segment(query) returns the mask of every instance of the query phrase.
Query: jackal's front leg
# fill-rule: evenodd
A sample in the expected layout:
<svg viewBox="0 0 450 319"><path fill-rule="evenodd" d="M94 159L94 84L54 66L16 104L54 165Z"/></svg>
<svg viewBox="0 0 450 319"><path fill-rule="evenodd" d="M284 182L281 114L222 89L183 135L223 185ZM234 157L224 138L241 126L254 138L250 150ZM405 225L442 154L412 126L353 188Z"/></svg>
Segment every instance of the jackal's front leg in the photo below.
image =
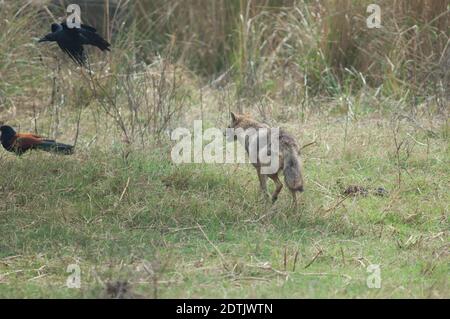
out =
<svg viewBox="0 0 450 319"><path fill-rule="evenodd" d="M261 174L261 172L260 167L256 167L256 169L258 177L260 184L261 191L263 195L266 199L270 198L270 195L267 190L267 175L265 175Z"/></svg>

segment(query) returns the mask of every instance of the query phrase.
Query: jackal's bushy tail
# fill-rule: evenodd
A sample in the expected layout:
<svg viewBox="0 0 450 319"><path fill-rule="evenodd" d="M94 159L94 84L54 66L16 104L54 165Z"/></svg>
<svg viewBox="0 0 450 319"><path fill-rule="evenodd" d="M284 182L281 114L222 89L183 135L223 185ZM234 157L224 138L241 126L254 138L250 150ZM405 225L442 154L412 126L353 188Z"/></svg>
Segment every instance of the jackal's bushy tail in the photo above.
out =
<svg viewBox="0 0 450 319"><path fill-rule="evenodd" d="M288 148L283 151L284 162L283 169L286 186L292 191L296 191L303 192L304 188L303 184L303 180L301 172L300 162L296 153L296 151L292 148Z"/></svg>

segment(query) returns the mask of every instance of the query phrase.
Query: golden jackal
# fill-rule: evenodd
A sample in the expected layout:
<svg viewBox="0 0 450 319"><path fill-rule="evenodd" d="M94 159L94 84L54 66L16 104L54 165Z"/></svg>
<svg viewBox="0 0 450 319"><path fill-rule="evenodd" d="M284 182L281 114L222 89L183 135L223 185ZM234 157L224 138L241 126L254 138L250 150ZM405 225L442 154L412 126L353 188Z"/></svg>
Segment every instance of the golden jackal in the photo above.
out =
<svg viewBox="0 0 450 319"><path fill-rule="evenodd" d="M233 130L232 135L228 129L226 134L229 140L234 140L238 139L243 145L249 155L252 148L257 150L255 160L250 159L256 169L260 184L261 190L265 196L269 196L267 189L267 177L271 178L277 186L272 196L272 202L276 201L283 186L278 176L281 170L283 171L285 182L293 197L293 202L295 206L297 205L296 198L296 192L302 192L304 188L300 162L298 155L299 148L294 138L284 130L278 129L277 134L273 134L273 130L267 125L256 121L249 116L242 114L238 114L231 112L231 124L228 128ZM262 131L269 132L264 134L268 135L269 142L264 146L255 136L260 135ZM269 162L263 160L261 151L265 151L267 155L271 156ZM271 165L276 167L268 172L264 169Z"/></svg>

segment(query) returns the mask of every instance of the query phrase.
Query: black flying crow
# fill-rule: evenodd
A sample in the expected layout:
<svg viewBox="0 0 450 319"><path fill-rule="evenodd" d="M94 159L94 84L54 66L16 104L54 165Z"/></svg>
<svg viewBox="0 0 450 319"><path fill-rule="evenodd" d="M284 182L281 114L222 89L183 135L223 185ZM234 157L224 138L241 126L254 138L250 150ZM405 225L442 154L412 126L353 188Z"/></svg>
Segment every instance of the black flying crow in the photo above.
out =
<svg viewBox="0 0 450 319"><path fill-rule="evenodd" d="M86 66L86 56L84 50L83 45L92 45L97 47L103 51L110 51L110 44L100 36L95 28L82 24L81 24L80 28L69 28L65 22L60 24L54 23L51 26L51 32L39 40L39 42L57 42L60 48L69 55L71 59L81 66Z"/></svg>

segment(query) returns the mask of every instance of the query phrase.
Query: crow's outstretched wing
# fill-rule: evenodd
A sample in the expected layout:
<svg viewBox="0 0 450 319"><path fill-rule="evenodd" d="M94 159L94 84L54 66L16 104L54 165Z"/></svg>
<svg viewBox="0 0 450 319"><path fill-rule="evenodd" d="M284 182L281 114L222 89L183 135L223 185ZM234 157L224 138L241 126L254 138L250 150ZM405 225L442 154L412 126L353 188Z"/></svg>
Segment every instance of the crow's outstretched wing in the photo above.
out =
<svg viewBox="0 0 450 319"><path fill-rule="evenodd" d="M83 44L92 45L98 47L100 50L105 51L110 51L110 44L98 34L82 28L80 30L80 37Z"/></svg>
<svg viewBox="0 0 450 319"><path fill-rule="evenodd" d="M86 56L82 45L80 40L79 40L77 36L66 36L66 37L59 38L57 42L59 46L64 52L68 54L71 59L76 63L82 66L86 66Z"/></svg>

